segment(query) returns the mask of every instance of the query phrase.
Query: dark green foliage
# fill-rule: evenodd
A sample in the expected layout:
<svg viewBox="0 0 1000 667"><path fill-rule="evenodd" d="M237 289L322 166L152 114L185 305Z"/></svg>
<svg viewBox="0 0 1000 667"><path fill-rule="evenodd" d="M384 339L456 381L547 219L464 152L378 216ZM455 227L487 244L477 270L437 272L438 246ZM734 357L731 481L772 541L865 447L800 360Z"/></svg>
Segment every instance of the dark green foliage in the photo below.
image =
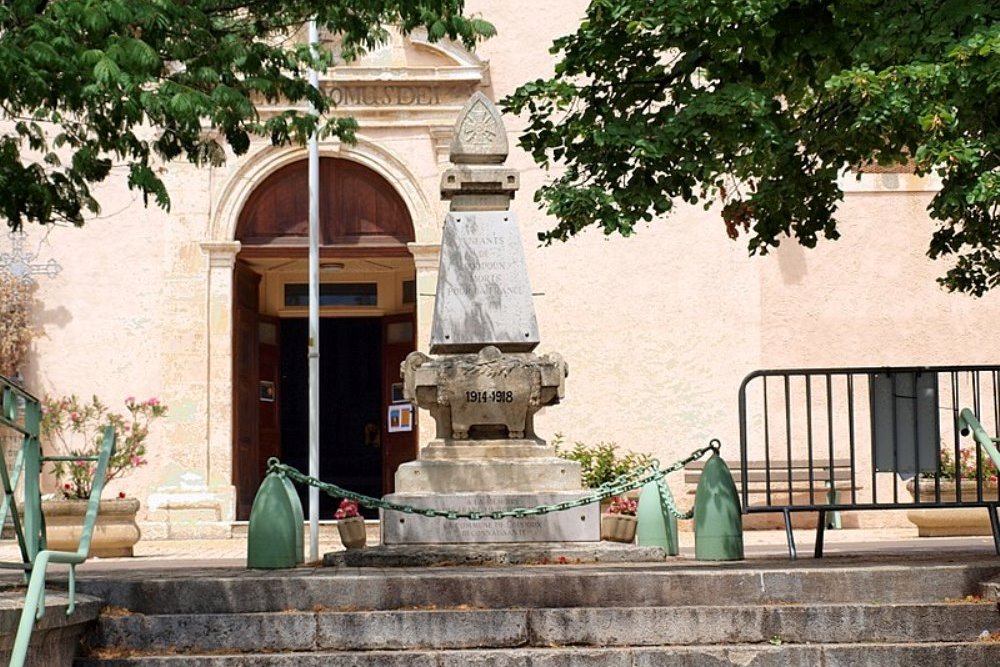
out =
<svg viewBox="0 0 1000 667"><path fill-rule="evenodd" d="M763 254L789 236L807 247L838 236L834 214L842 195L836 180L850 165L915 161L918 174L939 174L944 185L928 208L939 224L927 253L933 258L954 254L958 260L941 281L947 288L979 295L1000 281L1000 4L994 0L881 1L867 0L592 0L578 32L558 40L551 51L560 57L554 78L526 83L504 102L508 110L528 113L529 125L520 142L541 165L562 164L566 170L536 194L559 223L539 237L544 241L565 240L590 225L628 236L639 222L670 211L676 199L708 206L719 200L726 231L733 238L747 233L750 252Z"/></svg>
<svg viewBox="0 0 1000 667"><path fill-rule="evenodd" d="M652 463L652 458L647 454L621 451L615 442L601 442L591 445L577 441L570 450L564 448L562 434L556 434L553 440L553 444L559 457L581 463L583 485L589 488L595 488Z"/></svg>
<svg viewBox="0 0 1000 667"><path fill-rule="evenodd" d="M387 25L399 25L406 33L423 25L432 39L453 38L470 46L494 30L486 21L462 17L463 0L124 0L10 0L0 5L0 120L8 122L0 139L0 214L14 230L27 221L83 223L85 213L99 211L89 185L104 180L115 166L127 169L129 186L166 208L170 202L155 161L182 158L196 164L218 164L225 158L225 143L238 155L248 151L251 135L267 136L275 143L304 142L314 130L350 141L356 125L350 118L316 119L306 113L287 112L266 118L257 115L254 101L310 102L322 115L330 109L329 101L309 87L306 72L310 64L325 68L329 53L313 60L308 47L287 38L312 17L342 39L342 53L348 57L380 42Z"/></svg>

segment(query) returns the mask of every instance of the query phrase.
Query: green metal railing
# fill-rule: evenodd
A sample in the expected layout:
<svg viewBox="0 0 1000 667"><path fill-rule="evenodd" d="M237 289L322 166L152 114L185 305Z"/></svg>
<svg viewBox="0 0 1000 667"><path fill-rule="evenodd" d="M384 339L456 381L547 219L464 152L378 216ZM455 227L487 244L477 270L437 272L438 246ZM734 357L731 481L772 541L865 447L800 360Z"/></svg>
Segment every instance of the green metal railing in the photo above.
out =
<svg viewBox="0 0 1000 667"><path fill-rule="evenodd" d="M972 410L966 408L961 410L959 418L959 425L964 436L971 430L973 436L976 441L992 460L996 467L1000 470L1000 452L997 447L1000 438L993 438L985 430ZM988 507L996 551L1000 554L1000 518L998 514L1000 508L996 502Z"/></svg>
<svg viewBox="0 0 1000 667"><path fill-rule="evenodd" d="M10 667L22 667L25 661L34 623L44 615L45 581L48 566L52 563L69 565L68 614L75 612L75 567L84 562L88 556L109 460L115 445L114 428L106 428L100 452L94 456L42 456L40 441L41 405L39 400L4 377L0 376L0 425L19 433L23 442L12 469L8 470L6 457L0 455L0 479L3 485L4 498L0 511L0 522L5 522L8 510L21 553L21 562L0 562L0 568L23 570L28 585L23 608L9 662ZM46 548L46 531L41 506L40 477L42 465L47 461L96 461L97 467L79 544L75 552L52 551ZM16 491L21 478L23 482L22 504L19 512Z"/></svg>

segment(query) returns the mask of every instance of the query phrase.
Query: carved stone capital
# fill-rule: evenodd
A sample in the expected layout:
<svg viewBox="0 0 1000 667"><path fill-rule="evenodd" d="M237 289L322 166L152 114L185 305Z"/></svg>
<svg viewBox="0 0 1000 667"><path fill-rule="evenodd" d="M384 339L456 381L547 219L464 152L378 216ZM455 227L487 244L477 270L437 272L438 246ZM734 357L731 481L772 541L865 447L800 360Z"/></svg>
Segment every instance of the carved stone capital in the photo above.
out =
<svg viewBox="0 0 1000 667"><path fill-rule="evenodd" d="M559 355L507 354L492 346L487 346L475 354L460 354L431 357L419 352L411 353L401 366L405 398L430 411L436 422L438 438L447 443L493 439L535 440L532 417L541 407L558 403L564 395L564 379L567 374L565 363Z"/></svg>
<svg viewBox="0 0 1000 667"><path fill-rule="evenodd" d="M221 242L215 241L207 241L200 244L202 251L208 255L210 268L233 268L238 253L241 248L240 242L236 241Z"/></svg>

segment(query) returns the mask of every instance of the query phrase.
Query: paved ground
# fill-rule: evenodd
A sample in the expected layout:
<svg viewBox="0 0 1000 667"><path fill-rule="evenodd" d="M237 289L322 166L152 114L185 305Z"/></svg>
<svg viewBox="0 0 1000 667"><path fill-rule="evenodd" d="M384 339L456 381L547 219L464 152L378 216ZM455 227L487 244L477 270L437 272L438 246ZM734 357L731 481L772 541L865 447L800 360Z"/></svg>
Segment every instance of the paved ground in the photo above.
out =
<svg viewBox="0 0 1000 667"><path fill-rule="evenodd" d="M922 558L952 554L966 554L970 557L997 558L991 537L921 538L916 536L916 528L847 529L826 531L825 556L831 560L848 556L872 557L909 555ZM235 538L226 540L143 540L136 546L134 558L91 558L80 571L132 568L243 567L246 561L246 539ZM745 535L746 555L749 562L788 557L784 530L747 531ZM815 533L809 529L794 532L800 560L812 560ZM689 562L694 559L694 535L689 532L680 532L681 548L680 561ZM319 555L340 549L339 540L321 534ZM0 548L0 560L9 561L18 559L17 546L5 543ZM307 560L309 548L306 542Z"/></svg>

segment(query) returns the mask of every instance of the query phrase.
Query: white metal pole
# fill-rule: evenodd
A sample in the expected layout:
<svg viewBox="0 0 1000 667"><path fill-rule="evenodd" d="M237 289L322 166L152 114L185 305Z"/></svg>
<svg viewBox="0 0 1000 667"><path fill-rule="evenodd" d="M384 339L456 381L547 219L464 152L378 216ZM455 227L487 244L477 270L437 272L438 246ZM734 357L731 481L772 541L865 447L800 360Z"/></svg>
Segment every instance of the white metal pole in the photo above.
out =
<svg viewBox="0 0 1000 667"><path fill-rule="evenodd" d="M319 331L319 157L317 133L313 132L308 144L309 234L309 314L308 337L309 403L309 476L319 479L319 362L320 358ZM319 560L319 489L314 486L309 486L309 500L310 562ZM315 53L318 41L318 32L315 19L309 22L308 37L311 47ZM314 69L309 69L309 80L311 85L318 90L318 72ZM317 111L312 107L311 111L314 115Z"/></svg>

